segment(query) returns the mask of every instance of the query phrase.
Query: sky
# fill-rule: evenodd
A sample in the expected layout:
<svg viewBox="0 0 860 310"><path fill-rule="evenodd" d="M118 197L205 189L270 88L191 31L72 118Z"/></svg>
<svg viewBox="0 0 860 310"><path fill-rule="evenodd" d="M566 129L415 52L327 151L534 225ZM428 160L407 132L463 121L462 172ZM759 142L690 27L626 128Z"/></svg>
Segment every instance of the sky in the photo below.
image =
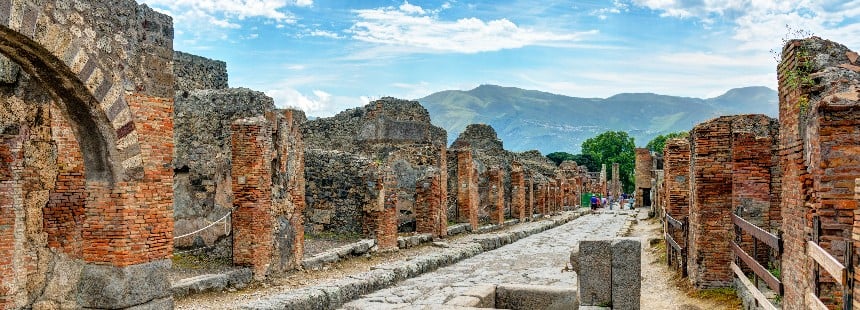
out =
<svg viewBox="0 0 860 310"><path fill-rule="evenodd" d="M701 98L715 97L734 87L767 86L776 89L776 58L784 40L815 35L860 50L860 1L802 0L616 0L609 1L457 0L411 1L395 0L140 0L156 10L173 16L175 32L173 49L227 62L230 87L245 87L268 93L279 107L301 108L310 116L326 117L384 96L415 100L441 90L468 90L483 84L519 87L578 97L608 97L619 93L642 92Z"/></svg>

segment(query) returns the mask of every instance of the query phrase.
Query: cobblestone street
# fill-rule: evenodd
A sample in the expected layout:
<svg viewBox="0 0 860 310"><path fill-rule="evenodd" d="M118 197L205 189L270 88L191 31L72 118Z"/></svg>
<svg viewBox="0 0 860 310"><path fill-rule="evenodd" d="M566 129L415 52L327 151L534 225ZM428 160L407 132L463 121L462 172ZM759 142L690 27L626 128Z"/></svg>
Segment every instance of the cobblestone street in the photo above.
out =
<svg viewBox="0 0 860 310"><path fill-rule="evenodd" d="M393 287L381 290L344 305L343 309L388 309L411 308L418 305L440 305L450 299L479 284L524 284L569 287L576 285L575 274L571 272L562 272L569 260L570 249L577 241L592 238L614 238L624 226L626 222L636 215L631 211L617 211L607 211L582 217L566 224L539 234L534 235L495 250L483 253L453 265L404 281Z"/></svg>

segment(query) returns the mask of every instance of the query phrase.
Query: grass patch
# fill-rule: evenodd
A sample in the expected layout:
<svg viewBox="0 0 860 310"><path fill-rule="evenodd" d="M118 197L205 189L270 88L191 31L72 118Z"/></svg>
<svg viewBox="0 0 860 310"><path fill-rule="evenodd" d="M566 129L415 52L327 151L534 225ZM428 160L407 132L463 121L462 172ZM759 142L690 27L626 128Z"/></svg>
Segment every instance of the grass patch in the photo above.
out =
<svg viewBox="0 0 860 310"><path fill-rule="evenodd" d="M742 305L741 300L737 296L737 291L733 288L716 288L712 289L698 290L692 292L691 297L711 301L717 304L728 306L729 309L740 309Z"/></svg>

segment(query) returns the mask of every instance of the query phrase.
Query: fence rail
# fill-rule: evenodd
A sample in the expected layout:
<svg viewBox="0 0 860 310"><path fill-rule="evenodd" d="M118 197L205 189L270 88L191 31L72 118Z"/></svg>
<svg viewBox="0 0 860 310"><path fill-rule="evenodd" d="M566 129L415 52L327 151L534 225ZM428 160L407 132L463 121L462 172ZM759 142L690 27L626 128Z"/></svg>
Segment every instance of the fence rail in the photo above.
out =
<svg viewBox="0 0 860 310"><path fill-rule="evenodd" d="M730 267L735 273L742 284L746 286L753 296L764 309L777 309L771 302L759 289L757 284L759 279L763 280L771 290L782 296L784 291L784 286L780 279L772 273L765 267L753 256L747 253L738 243L742 241L742 236L744 232L752 237L753 255L759 255L758 245L759 241L777 252L777 256L781 258L783 250L783 246L781 237L768 232L735 214L731 214L732 220L735 227L736 236L736 240L730 242L730 248L736 258L734 262L730 263ZM753 279L754 283L748 279L746 275L738 265L741 262L754 273Z"/></svg>
<svg viewBox="0 0 860 310"><path fill-rule="evenodd" d="M687 277L687 218L680 220L673 218L668 212L664 212L664 221L666 224L666 231L664 235L667 245L667 264L671 267L675 267L679 259L682 277ZM673 235L679 230L682 240L683 238L683 247Z"/></svg>
<svg viewBox="0 0 860 310"><path fill-rule="evenodd" d="M828 309L818 296L820 295L820 270L822 269L828 273L836 282L842 286L842 310L853 310L853 295L854 277L853 256L854 249L852 240L845 240L845 250L842 262L821 247L818 243L821 237L822 228L829 228L835 226L843 226L839 224L831 225L823 225L820 220L819 216L813 216L813 240L806 242L806 254L815 261L815 269L813 274L814 282L814 292L808 293L807 297L809 308L820 309Z"/></svg>

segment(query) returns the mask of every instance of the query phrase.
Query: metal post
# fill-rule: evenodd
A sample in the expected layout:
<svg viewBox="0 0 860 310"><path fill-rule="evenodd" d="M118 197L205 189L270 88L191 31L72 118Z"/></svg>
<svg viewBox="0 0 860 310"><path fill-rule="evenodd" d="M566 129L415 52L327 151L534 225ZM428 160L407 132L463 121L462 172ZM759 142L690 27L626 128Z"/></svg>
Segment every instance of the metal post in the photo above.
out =
<svg viewBox="0 0 860 310"><path fill-rule="evenodd" d="M687 259L689 243L688 235L689 227L688 217L684 217L682 224L682 231L684 242L684 246L681 251L681 259L682 277L688 277L687 263Z"/></svg>

